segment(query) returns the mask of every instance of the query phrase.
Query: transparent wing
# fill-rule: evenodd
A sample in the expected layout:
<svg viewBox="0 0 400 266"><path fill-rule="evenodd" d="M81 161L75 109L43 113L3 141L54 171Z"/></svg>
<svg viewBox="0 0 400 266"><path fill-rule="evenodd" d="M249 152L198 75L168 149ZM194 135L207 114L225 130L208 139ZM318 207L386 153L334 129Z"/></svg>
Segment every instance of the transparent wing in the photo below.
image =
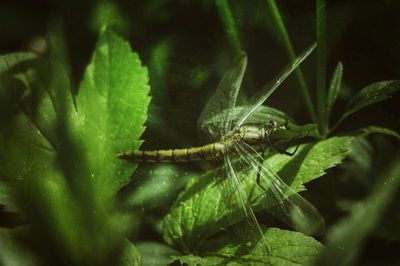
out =
<svg viewBox="0 0 400 266"><path fill-rule="evenodd" d="M250 116L246 122L247 123L260 124L264 124L269 121L274 121L278 123L278 124L282 124L288 121L294 121L291 117L279 110L274 108L262 105L257 109L252 116ZM229 116L230 119L233 124L236 124L241 117L245 111L249 110L249 106L237 106L229 110L230 113ZM219 124L223 122L227 115L224 110L223 112L218 113L207 119L207 124Z"/></svg>
<svg viewBox="0 0 400 266"><path fill-rule="evenodd" d="M248 119L257 109L261 105L267 100L276 89L280 86L282 82L286 80L289 75L307 58L315 48L316 44L315 43L299 56L295 59L281 71L279 75L278 75L271 81L264 86L260 91L260 93L253 97L251 102L255 102L249 108L242 113L235 126L239 127L245 123Z"/></svg>
<svg viewBox="0 0 400 266"><path fill-rule="evenodd" d="M311 204L283 182L277 174L271 168L264 165L263 160L259 153L255 151L252 147L241 141L235 145L236 152L239 154L240 158L253 168L255 174L250 178L254 178L253 182L256 182L256 177L258 172L260 179L260 185L265 189L261 189L258 185L257 201L257 209L267 209L269 213L298 231L302 232L309 235L316 235L321 234L324 230L324 222L320 214Z"/></svg>
<svg viewBox="0 0 400 266"><path fill-rule="evenodd" d="M241 171L244 166L240 166L244 161L236 161L233 163L229 156L225 156L224 161L224 166L227 173L228 178L228 182L230 195L234 195L239 208L243 210L243 215L244 219L249 227L249 230L247 230L251 235L247 238L257 242L250 243L249 248L254 249L256 244L261 244L261 248L265 251L265 255L268 256L270 252L270 248L253 211L251 205L248 200L248 194L246 189L243 185L244 180L246 180L247 176L245 171Z"/></svg>
<svg viewBox="0 0 400 266"><path fill-rule="evenodd" d="M231 111L235 105L237 97L242 81L247 64L247 57L244 53L238 57L232 67L224 75L215 92L205 106L198 120L198 129L202 132L214 138L221 137L227 133L231 128ZM224 113L223 117L219 122L215 123L215 121L209 119L219 113Z"/></svg>

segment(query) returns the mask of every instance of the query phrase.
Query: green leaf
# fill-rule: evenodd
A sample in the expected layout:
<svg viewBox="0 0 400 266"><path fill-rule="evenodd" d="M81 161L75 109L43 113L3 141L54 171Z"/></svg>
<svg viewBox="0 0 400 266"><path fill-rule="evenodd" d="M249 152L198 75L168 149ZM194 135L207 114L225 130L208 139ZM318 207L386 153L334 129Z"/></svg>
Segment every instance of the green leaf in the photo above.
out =
<svg viewBox="0 0 400 266"><path fill-rule="evenodd" d="M269 228L264 231L264 236L269 242L271 251L268 257L266 256L263 249L260 249L251 245L251 239L248 239L248 233L237 225L233 234L228 234L213 240L210 244L211 248L206 253L195 255L173 256L177 260L182 264L193 265L232 265L269 265L273 266L288 265L306 265L311 263L322 250L322 245L312 237L306 236L300 233L291 231L283 230L276 228Z"/></svg>
<svg viewBox="0 0 400 266"><path fill-rule="evenodd" d="M343 69L343 66L341 62L339 62L336 67L331 80L330 83L328 92L327 105L327 109L328 121L334 105L339 94L341 86Z"/></svg>
<svg viewBox="0 0 400 266"><path fill-rule="evenodd" d="M18 209L13 199L12 190L9 183L4 181L0 181L0 227L11 228L17 227L18 226L24 223L22 218L18 212Z"/></svg>
<svg viewBox="0 0 400 266"><path fill-rule="evenodd" d="M360 129L358 130L361 131L363 135L377 134L381 134L394 137L395 138L400 141L400 134L397 132L393 130L387 128L375 126L368 126L368 127Z"/></svg>
<svg viewBox="0 0 400 266"><path fill-rule="evenodd" d="M14 53L2 55L0 59L0 131L3 127L7 127L11 122L10 120L16 108L17 101L21 98L23 99L29 97L27 94L27 88L31 87L31 90L34 86L34 83L37 79L37 70L34 68L37 67L37 56L32 53L27 53L21 52L19 53ZM38 96L37 90L35 95Z"/></svg>
<svg viewBox="0 0 400 266"><path fill-rule="evenodd" d="M125 266L138 266L142 265L141 260L141 255L139 251L130 241L126 240L125 240L123 249L120 264L118 265Z"/></svg>
<svg viewBox="0 0 400 266"><path fill-rule="evenodd" d="M349 152L348 147L353 140L353 137L345 136L340 137L334 137L314 143L301 145L295 155L291 157L279 153L272 156L266 160L267 164L272 166L275 171L279 174L283 180L287 181L291 180L290 185L295 191L300 191L304 190L303 184L305 184L325 174L327 169L331 168L341 163L348 153Z"/></svg>
<svg viewBox="0 0 400 266"><path fill-rule="evenodd" d="M176 256L180 254L167 245L156 242L138 242L140 243L136 243L136 248L140 251L142 259L143 265L161 266L168 265L173 262L171 256Z"/></svg>
<svg viewBox="0 0 400 266"><path fill-rule="evenodd" d="M15 232L17 230L4 229L0 229L0 265L6 266L19 265L33 266L37 266L41 265L35 255L31 252L25 247L16 241Z"/></svg>
<svg viewBox="0 0 400 266"><path fill-rule="evenodd" d="M123 13L120 11L119 6L115 3L111 1L101 1L94 4L93 12L91 16L90 23L91 28L97 32L101 32L102 28L106 25L115 27L119 30L123 30L125 31L128 29L129 25L127 20Z"/></svg>
<svg viewBox="0 0 400 266"><path fill-rule="evenodd" d="M207 239L226 228L244 219L244 213L241 206L233 195L225 188L231 184L220 167L192 180L180 195L163 222L163 231L166 242L185 252L192 252L200 245L207 243ZM348 146L353 137L334 137L320 142L301 145L296 154L292 157L280 154L276 154L265 161L265 167L271 167L294 191L301 191L305 189L302 185L324 174L325 170L340 163L346 155ZM249 177L242 183L246 195L250 198L250 202L255 211L268 207L268 203L259 200L262 192L256 183L256 170L245 174Z"/></svg>
<svg viewBox="0 0 400 266"><path fill-rule="evenodd" d="M91 62L88 66L76 99L77 110L80 120L72 125L83 151L87 156L87 165L90 170L90 175L95 187L99 189L97 196L99 198L105 197L109 198L128 182L136 166L117 159L116 154L127 149L138 149L142 143L139 139L144 130L144 123L146 119L147 109L150 100L147 70L143 67L137 54L132 52L129 44L110 30L105 29L101 35L92 58Z"/></svg>
<svg viewBox="0 0 400 266"><path fill-rule="evenodd" d="M371 180L367 176L372 174L374 157L373 148L370 142L365 138L360 135L355 138L349 147L350 152L347 156L347 159L340 167L346 175L351 175L360 185L364 186L368 186L368 184Z"/></svg>
<svg viewBox="0 0 400 266"><path fill-rule="evenodd" d="M141 142L139 138L144 129L149 89L146 69L141 65L138 55L132 52L127 42L109 30L104 28L76 98L71 93L70 83L61 51L54 51L49 61L39 60L18 62L23 66L30 63L15 75L9 68L10 75L14 79L21 80L25 87L23 97L15 102L16 109L7 127L2 128L0 151L2 178L6 177L12 186L13 194L18 206L30 225L23 238L26 245L46 253L52 253L52 257L40 257L45 264L57 265L60 261L69 264L107 265L120 255L117 251L121 250L128 225L127 217L117 212L112 197L129 179L136 166L128 165L116 159L117 151L139 148ZM50 35L50 44L57 43L57 36Z"/></svg>
<svg viewBox="0 0 400 266"><path fill-rule="evenodd" d="M374 83L369 85L360 91L352 98L347 106L346 110L337 124L339 124L346 118L352 114L370 105L390 98L393 93L397 92L400 88L400 81L396 80L390 80L388 81L383 81Z"/></svg>
<svg viewBox="0 0 400 266"><path fill-rule="evenodd" d="M132 187L132 191L127 195L126 204L131 208L139 207L148 210L161 205L163 206L172 201L173 197L184 187L190 177L186 172L186 175L175 165L163 164L156 166L151 170L147 169L140 169L135 173L135 177L129 187Z"/></svg>
<svg viewBox="0 0 400 266"><path fill-rule="evenodd" d="M372 193L364 200L354 205L349 216L345 218L331 228L327 237L327 248L321 255L316 265L354 265L364 243L369 234L376 228L384 213L386 208L394 197L400 183L400 164L398 164L400 157L398 154L394 159L389 167L382 174Z"/></svg>

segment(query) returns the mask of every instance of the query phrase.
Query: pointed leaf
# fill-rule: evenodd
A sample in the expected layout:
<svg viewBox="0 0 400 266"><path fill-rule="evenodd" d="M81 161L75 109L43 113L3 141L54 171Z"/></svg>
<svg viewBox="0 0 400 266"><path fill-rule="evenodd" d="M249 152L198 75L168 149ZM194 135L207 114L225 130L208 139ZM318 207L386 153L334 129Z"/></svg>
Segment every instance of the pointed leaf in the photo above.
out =
<svg viewBox="0 0 400 266"><path fill-rule="evenodd" d="M388 81L384 81L378 82L371 84L363 89L354 96L350 101L347 107L345 112L340 120L340 122L352 114L370 105L390 98L393 93L397 92L400 88L400 81L396 80L390 80Z"/></svg>
<svg viewBox="0 0 400 266"><path fill-rule="evenodd" d="M110 260L114 260L122 246L123 238L128 222L114 207L112 197L129 179L135 166L127 166L116 159L117 152L131 148L138 148L141 142L139 138L144 129L143 125L146 118L146 109L149 101L147 71L142 67L137 55L131 51L128 43L106 28L100 37L91 63L88 67L75 102L71 92L67 69L57 52L47 61L35 62L34 66L30 60L21 62L23 69L16 73L9 69L10 78L21 82L25 92L20 100L13 103L17 108L9 119L11 122L1 130L0 155L1 178L7 177L10 182L18 207L30 223L22 239L30 240L26 245L46 253L52 252L52 256L40 259L50 265L58 265L61 259L64 264L109 265ZM56 36L51 35L50 42Z"/></svg>
<svg viewBox="0 0 400 266"><path fill-rule="evenodd" d="M150 101L148 80L146 68L142 66L138 55L132 51L128 43L107 28L101 35L90 64L88 66L76 99L77 111L82 121L74 126L79 127L75 129L79 134L81 144L88 157L88 165L91 170L91 176L98 188L107 194L100 193L98 197L110 196L127 183L131 174L136 166L117 159L116 154L121 151L129 149L137 149L143 143L139 139L144 130L144 124L146 119L147 107Z"/></svg>
<svg viewBox="0 0 400 266"><path fill-rule="evenodd" d="M343 66L341 62L339 62L336 67L331 80L330 83L328 92L327 105L327 111L328 119L330 115L332 111L332 110L340 91L341 85L342 80Z"/></svg>
<svg viewBox="0 0 400 266"><path fill-rule="evenodd" d="M394 137L395 138L400 141L400 134L397 132L393 130L387 128L374 126L368 126L368 127L360 129L358 130L360 131L364 134L362 135L377 134L381 134Z"/></svg>

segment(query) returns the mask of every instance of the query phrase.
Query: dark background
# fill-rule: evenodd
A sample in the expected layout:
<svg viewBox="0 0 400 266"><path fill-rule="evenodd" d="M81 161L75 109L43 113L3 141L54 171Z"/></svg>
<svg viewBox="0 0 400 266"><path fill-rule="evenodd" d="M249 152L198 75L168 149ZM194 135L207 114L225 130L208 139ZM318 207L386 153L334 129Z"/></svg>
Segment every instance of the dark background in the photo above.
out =
<svg viewBox="0 0 400 266"><path fill-rule="evenodd" d="M164 147L194 145L200 143L196 131L196 120L222 74L229 66L232 52L214 1L209 0L199 1L169 0L115 1L107 4L97 1L1 1L0 6L0 54L24 50L34 50L46 55L43 44L49 29L56 24L60 26L64 34L73 83L78 86L95 45L97 37L96 15L104 4L107 10L114 9L118 19L114 24L117 31L126 38L148 68L152 87L152 105L146 133L144 148L160 148ZM339 117L348 99L363 87L376 81L398 79L400 70L400 2L395 0L373 1L327 1L328 81L338 61L344 64L343 88L333 113L333 121ZM234 1L231 7L238 27L241 41L249 57L249 67L245 82L245 94L250 95L276 74L289 61L264 1L243 1ZM328 225L340 218L344 211L331 208L337 207L336 199L361 199L373 189L374 180L373 173L377 173L398 149L398 143L375 136L369 140L374 151L376 160L365 177L367 185L362 185L356 180L348 177L338 180L343 174L340 169L331 170L327 177L310 186L310 191L321 190L310 196L324 215ZM279 6L295 49L298 54L315 41L315 1L279 1ZM370 125L387 127L399 132L400 128L399 104L400 98L398 94L391 99L367 108L352 116L339 127L337 134ZM310 122L306 112L295 80L291 80L269 100L269 104L289 114L301 123ZM361 265L381 260L383 256L390 261L398 256L399 237L391 239L381 231L370 237L362 256ZM303 68L311 91L311 95L315 95L315 55ZM169 52L165 62L158 66L152 64L155 48L161 44L167 44ZM333 186L336 194L328 201L323 193L327 188ZM149 233L142 238L157 238L156 233ZM157 70L157 66L165 70L162 75ZM399 228L389 234L400 233Z"/></svg>

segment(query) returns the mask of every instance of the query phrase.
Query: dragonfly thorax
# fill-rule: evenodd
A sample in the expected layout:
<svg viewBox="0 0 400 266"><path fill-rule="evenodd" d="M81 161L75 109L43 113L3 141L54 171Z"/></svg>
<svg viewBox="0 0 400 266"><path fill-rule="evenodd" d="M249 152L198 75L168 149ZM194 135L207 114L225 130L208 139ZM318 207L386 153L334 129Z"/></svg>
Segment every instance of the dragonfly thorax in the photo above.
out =
<svg viewBox="0 0 400 266"><path fill-rule="evenodd" d="M231 146L232 142L242 141L252 146L266 145L271 144L272 138L272 134L278 129L286 129L286 126L280 125L273 121L271 121L266 124L246 124L239 127L235 129L223 139L223 143L226 143L226 146Z"/></svg>

